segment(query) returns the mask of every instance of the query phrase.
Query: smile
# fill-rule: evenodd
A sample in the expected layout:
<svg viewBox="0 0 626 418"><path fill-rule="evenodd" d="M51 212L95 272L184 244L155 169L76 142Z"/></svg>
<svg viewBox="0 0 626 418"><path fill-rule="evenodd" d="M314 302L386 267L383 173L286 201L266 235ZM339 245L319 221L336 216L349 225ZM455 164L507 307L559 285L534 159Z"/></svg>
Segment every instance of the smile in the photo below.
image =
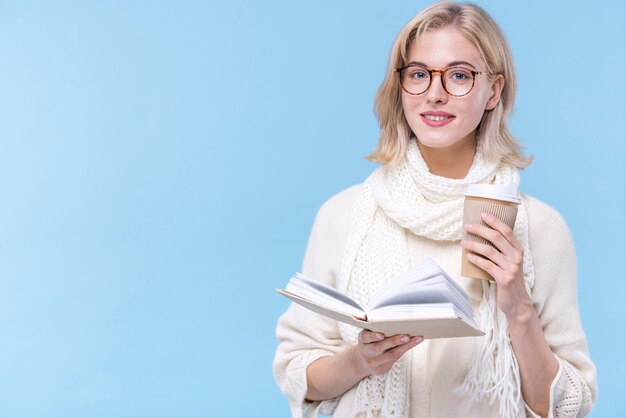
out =
<svg viewBox="0 0 626 418"><path fill-rule="evenodd" d="M455 118L455 116L446 112L435 112L429 111L420 115L423 121L427 126L434 127L442 127L452 122Z"/></svg>
<svg viewBox="0 0 626 418"><path fill-rule="evenodd" d="M447 116L431 115L422 115L427 119L433 121L440 121L451 118L451 116Z"/></svg>

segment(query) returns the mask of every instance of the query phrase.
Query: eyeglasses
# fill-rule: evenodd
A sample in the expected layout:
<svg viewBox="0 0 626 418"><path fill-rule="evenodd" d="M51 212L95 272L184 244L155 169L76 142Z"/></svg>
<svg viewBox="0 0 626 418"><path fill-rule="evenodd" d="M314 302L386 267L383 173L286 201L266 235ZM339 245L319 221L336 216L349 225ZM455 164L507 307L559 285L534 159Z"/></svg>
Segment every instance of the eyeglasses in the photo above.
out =
<svg viewBox="0 0 626 418"><path fill-rule="evenodd" d="M400 75L400 79L403 90L412 95L419 95L425 93L429 88L432 82L433 77L433 73L438 73L441 79L442 85L447 94L456 97L460 97L468 94L472 89L474 85L476 75L494 75L490 73L475 71L462 67L452 67L444 69L428 69L421 65L417 64L411 64L395 69Z"/></svg>

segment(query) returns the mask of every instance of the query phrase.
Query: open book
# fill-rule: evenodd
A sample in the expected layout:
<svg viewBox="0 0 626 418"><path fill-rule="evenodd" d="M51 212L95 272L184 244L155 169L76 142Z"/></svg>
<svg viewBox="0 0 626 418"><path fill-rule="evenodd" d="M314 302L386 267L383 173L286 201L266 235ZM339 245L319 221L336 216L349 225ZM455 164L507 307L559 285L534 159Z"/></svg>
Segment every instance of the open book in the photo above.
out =
<svg viewBox="0 0 626 418"><path fill-rule="evenodd" d="M362 307L351 298L335 289L298 273L291 278L285 290L276 291L297 303L317 313L357 327L383 333L388 336L400 334L407 334L427 338L441 338L485 335L479 329L473 318L473 313L468 294L454 281L431 258L426 258L393 279L376 294L367 308Z"/></svg>

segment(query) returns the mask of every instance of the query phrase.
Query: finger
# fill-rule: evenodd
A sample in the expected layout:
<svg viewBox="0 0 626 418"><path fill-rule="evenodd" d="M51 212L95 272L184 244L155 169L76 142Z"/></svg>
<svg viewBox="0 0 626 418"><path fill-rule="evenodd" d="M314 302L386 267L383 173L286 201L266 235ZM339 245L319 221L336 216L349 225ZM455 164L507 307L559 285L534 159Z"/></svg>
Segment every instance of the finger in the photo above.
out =
<svg viewBox="0 0 626 418"><path fill-rule="evenodd" d="M502 253L492 246L487 244L483 244L477 241L473 241L463 240L460 245L468 251L482 256L490 260L501 268L504 269L508 267L510 262Z"/></svg>
<svg viewBox="0 0 626 418"><path fill-rule="evenodd" d="M372 367L372 371L373 369L376 374L386 373L396 361L406 353L406 352L415 347L425 340L423 337L412 337L409 341L403 344L394 347L375 359L378 361L376 366Z"/></svg>
<svg viewBox="0 0 626 418"><path fill-rule="evenodd" d="M371 359L376 358L378 364L382 361L380 358L383 354L396 347L410 342L410 337L407 335L397 335L385 338L384 340L372 343L367 344L363 347L362 352L364 356Z"/></svg>
<svg viewBox="0 0 626 418"><path fill-rule="evenodd" d="M399 358L403 353L414 347L420 343L424 340L421 336L406 338L404 338L409 336L402 336L401 343L393 346L384 351L381 356L382 362L392 360L395 356L395 359Z"/></svg>
<svg viewBox="0 0 626 418"><path fill-rule="evenodd" d="M358 341L361 343L367 344L375 342L382 341L385 337L383 333L370 331L371 330L364 330L359 333L358 337Z"/></svg>
<svg viewBox="0 0 626 418"><path fill-rule="evenodd" d="M524 250L521 245L515 236L512 228L494 216L488 213L482 213L481 216L485 223L497 231L501 233L504 238L515 248L520 251Z"/></svg>
<svg viewBox="0 0 626 418"><path fill-rule="evenodd" d="M381 365L384 364L394 363L405 353L411 349L415 347L425 340L421 336L419 337L413 337L407 342L400 345L394 347L388 350L380 357Z"/></svg>
<svg viewBox="0 0 626 418"><path fill-rule="evenodd" d="M405 334L396 335L388 337L376 344L381 351L381 353L392 349L399 346L406 344L410 342L411 338L410 336Z"/></svg>
<svg viewBox="0 0 626 418"><path fill-rule="evenodd" d="M395 336L387 337L382 340L366 344L363 351L366 357L376 357L381 355L387 351L399 345L404 344L410 341L410 337L407 335L397 335Z"/></svg>
<svg viewBox="0 0 626 418"><path fill-rule="evenodd" d="M463 227L468 233L483 238L494 245L497 249L497 250L506 255L512 255L515 250L511 243L508 242L500 232L488 226L477 224L467 224Z"/></svg>
<svg viewBox="0 0 626 418"><path fill-rule="evenodd" d="M467 260L472 263L489 273L495 280L499 273L503 271L496 264L491 261L480 256L472 253L467 253Z"/></svg>

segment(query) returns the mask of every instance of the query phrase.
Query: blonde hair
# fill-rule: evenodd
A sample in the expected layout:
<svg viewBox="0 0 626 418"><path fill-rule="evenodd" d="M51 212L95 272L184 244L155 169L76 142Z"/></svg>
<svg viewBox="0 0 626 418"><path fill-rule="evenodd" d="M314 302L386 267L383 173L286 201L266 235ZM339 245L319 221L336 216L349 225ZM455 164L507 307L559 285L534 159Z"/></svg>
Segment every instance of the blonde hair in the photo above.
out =
<svg viewBox="0 0 626 418"><path fill-rule="evenodd" d="M453 26L477 47L486 65L487 73L503 75L505 81L499 102L495 108L484 112L482 119L477 128L477 145L487 160L502 160L519 168L526 168L532 161L532 157L526 157L521 152L521 146L511 134L508 127L508 118L513 109L516 90L516 76L512 55L505 37L496 23L483 9L476 5L468 3L443 2L435 4L423 10L407 23L398 35L391 49L389 65L386 76L376 94L374 109L381 129L378 146L367 159L384 164L396 164L404 159L410 138L413 134L404 115L401 97L401 88L396 70L407 63L408 50L415 39L427 31Z"/></svg>

